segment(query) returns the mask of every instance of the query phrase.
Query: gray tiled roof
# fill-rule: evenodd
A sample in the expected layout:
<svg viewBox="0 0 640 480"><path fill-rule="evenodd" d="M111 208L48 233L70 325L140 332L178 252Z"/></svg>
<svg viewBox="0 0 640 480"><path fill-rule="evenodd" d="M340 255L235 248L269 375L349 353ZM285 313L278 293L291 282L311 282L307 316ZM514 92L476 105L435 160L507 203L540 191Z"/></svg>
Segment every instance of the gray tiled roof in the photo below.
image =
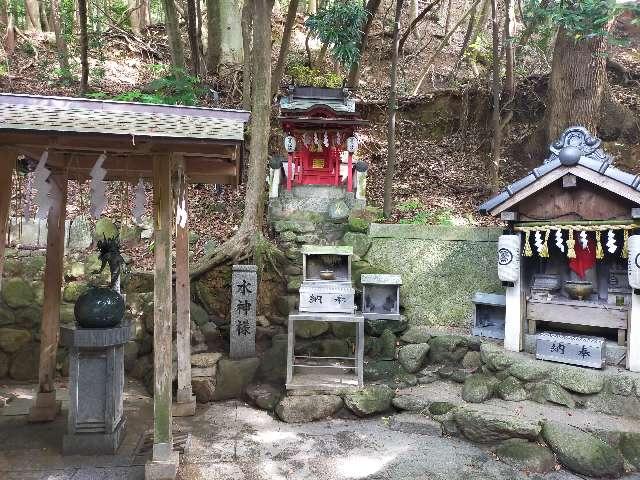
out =
<svg viewBox="0 0 640 480"><path fill-rule="evenodd" d="M336 99L325 99L303 98L291 98L288 96L283 96L280 100L280 106L283 111L305 111L317 106L326 106L338 113L355 113L355 99L349 99L344 100Z"/></svg>
<svg viewBox="0 0 640 480"><path fill-rule="evenodd" d="M582 127L569 127L560 138L550 146L551 154L542 165L534 169L525 177L509 185L500 193L480 205L479 212L486 215L521 190L537 181L547 174L564 165L560 158L560 151L566 147L573 147L580 150L580 157L576 164L585 167L606 177L615 180L640 192L640 175L636 175L625 172L612 166L612 159L600 147L602 141L590 135L588 131Z"/></svg>
<svg viewBox="0 0 640 480"><path fill-rule="evenodd" d="M128 135L147 137L242 141L245 121L241 118L222 118L222 114L216 117L216 110L211 110L210 114L204 109L193 109L193 113L187 108L169 107L165 109L153 106L153 111L126 111L126 103L121 111L100 109L100 102L91 101L85 102L69 99L69 106L65 107L37 104L11 103L9 98L0 102L0 131L5 130L82 133ZM143 109L143 105L130 104ZM159 113L166 111L171 113Z"/></svg>

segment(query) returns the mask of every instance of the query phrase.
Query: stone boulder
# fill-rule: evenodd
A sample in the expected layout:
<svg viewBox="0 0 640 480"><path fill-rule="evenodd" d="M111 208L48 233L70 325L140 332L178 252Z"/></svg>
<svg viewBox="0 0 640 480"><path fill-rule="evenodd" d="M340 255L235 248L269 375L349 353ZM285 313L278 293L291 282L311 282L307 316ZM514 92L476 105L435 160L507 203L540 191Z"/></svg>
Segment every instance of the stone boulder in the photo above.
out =
<svg viewBox="0 0 640 480"><path fill-rule="evenodd" d="M531 392L531 399L539 403L550 402L559 405L563 405L570 408L575 408L575 401L569 393L561 387L555 384L547 383L542 383L535 386Z"/></svg>
<svg viewBox="0 0 640 480"><path fill-rule="evenodd" d="M429 351L430 347L428 343L423 343L421 344L414 344L406 345L400 348L398 356L399 361L406 371L410 373L415 373L421 369Z"/></svg>
<svg viewBox="0 0 640 480"><path fill-rule="evenodd" d="M81 281L71 281L66 284L63 290L63 295L62 297L65 302L74 303L77 301L80 296L88 290L89 286L85 283Z"/></svg>
<svg viewBox="0 0 640 480"><path fill-rule="evenodd" d="M524 361L519 361L515 363L509 368L508 373L518 379L527 382L532 382L541 380L547 377L551 371L552 367L549 363L537 360L528 360Z"/></svg>
<svg viewBox="0 0 640 480"><path fill-rule="evenodd" d="M448 402L434 402L429 405L428 410L431 415L438 416L445 415L457 407L453 404Z"/></svg>
<svg viewBox="0 0 640 480"><path fill-rule="evenodd" d="M358 256L362 258L366 255L369 250L372 242L371 238L367 235L363 233L350 232L346 232L341 242L345 245L349 245L353 247L353 253Z"/></svg>
<svg viewBox="0 0 640 480"><path fill-rule="evenodd" d="M190 307L190 319L199 326L201 326L209 322L209 317L205 309L201 306L195 302L191 302Z"/></svg>
<svg viewBox="0 0 640 480"><path fill-rule="evenodd" d="M341 397L334 395L309 395L307 396L288 396L283 398L278 404L275 409L277 416L282 420L288 423L304 423L324 419L332 416L342 408L343 404Z"/></svg>
<svg viewBox="0 0 640 480"><path fill-rule="evenodd" d="M21 278L5 278L2 282L1 296L5 303L10 307L14 309L33 305L35 301L35 293L30 283L29 283Z"/></svg>
<svg viewBox="0 0 640 480"><path fill-rule="evenodd" d="M640 433L625 432L621 435L620 444L620 449L624 457L636 470L640 470Z"/></svg>
<svg viewBox="0 0 640 480"><path fill-rule="evenodd" d="M356 335L356 330L357 324L352 322L331 322L331 331L337 338L342 339L355 339Z"/></svg>
<svg viewBox="0 0 640 480"><path fill-rule="evenodd" d="M604 375L600 372L596 372L589 369L577 367L563 366L564 367L554 368L550 375L550 379L555 383L570 391L582 394L594 394L600 392L604 387Z"/></svg>
<svg viewBox="0 0 640 480"><path fill-rule="evenodd" d="M515 377L509 376L500 382L496 387L495 392L497 396L507 401L522 401L528 399L528 393L519 381Z"/></svg>
<svg viewBox="0 0 640 480"><path fill-rule="evenodd" d="M8 353L15 353L31 341L31 333L27 330L5 327L7 328L0 328L0 349Z"/></svg>
<svg viewBox="0 0 640 480"><path fill-rule="evenodd" d="M437 363L450 364L454 365L459 363L464 357L469 350L467 339L464 337L456 335L443 335L432 338L429 343L430 345L429 359L431 363Z"/></svg>
<svg viewBox="0 0 640 480"><path fill-rule="evenodd" d="M216 387L216 382L215 378L201 377L193 377L192 380L192 387L193 393L196 397L197 403L208 403L214 400L214 398Z"/></svg>
<svg viewBox="0 0 640 480"><path fill-rule="evenodd" d="M254 384L247 386L246 393L250 400L258 407L265 410L273 410L281 399L282 395L282 391L269 384Z"/></svg>
<svg viewBox="0 0 640 480"><path fill-rule="evenodd" d="M553 422L544 422L542 429L542 436L546 442L556 455L560 464L572 471L587 476L599 478L620 477L624 471L624 461L620 452L593 435L569 425L565 425Z"/></svg>
<svg viewBox="0 0 640 480"><path fill-rule="evenodd" d="M203 353L197 353L191 355L191 366L201 368L210 368L216 366L223 355L217 352L205 352Z"/></svg>
<svg viewBox="0 0 640 480"><path fill-rule="evenodd" d="M137 362L139 350L139 344L134 341L128 341L124 346L124 366L125 372L130 372L134 367Z"/></svg>
<svg viewBox="0 0 640 480"><path fill-rule="evenodd" d="M394 391L389 387L385 385L369 385L353 393L345 395L344 400L346 407L358 416L365 416L386 411L390 409L392 400L395 395Z"/></svg>
<svg viewBox="0 0 640 480"><path fill-rule="evenodd" d="M381 360L379 361L367 362L364 366L364 376L366 380L373 381L377 383L383 383L394 388L401 388L417 385L417 377L405 371L403 367L398 362L392 361Z"/></svg>
<svg viewBox="0 0 640 480"><path fill-rule="evenodd" d="M396 409L404 411L417 412L423 411L429 406L429 402L420 396L416 396L408 394L403 395L398 395L393 398L392 404Z"/></svg>
<svg viewBox="0 0 640 480"><path fill-rule="evenodd" d="M394 360L396 357L396 348L397 340L395 335L390 329L386 329L379 338L380 340L380 351L379 358L386 360Z"/></svg>
<svg viewBox="0 0 640 480"><path fill-rule="evenodd" d="M2 352L0 352L0 378L3 378L7 376L9 372L10 361L10 357L6 354Z"/></svg>
<svg viewBox="0 0 640 480"><path fill-rule="evenodd" d="M403 432L404 433L434 436L441 436L442 432L442 427L439 423L424 415L416 413L405 412L394 415L389 418L388 427L390 430Z"/></svg>
<svg viewBox="0 0 640 480"><path fill-rule="evenodd" d="M117 237L119 233L116 225L110 218L106 217L102 217L95 223L94 239L96 242L105 238L109 239Z"/></svg>
<svg viewBox="0 0 640 480"><path fill-rule="evenodd" d="M506 370L514 364L516 360L510 352L508 352L501 347L492 343L486 342L481 345L480 350L482 361L488 368L494 371L499 371Z"/></svg>
<svg viewBox="0 0 640 480"><path fill-rule="evenodd" d="M245 388L253 379L256 373L259 363L259 358L248 358L239 360L222 359L218 361L217 366L216 385L213 400L221 400L241 397Z"/></svg>
<svg viewBox="0 0 640 480"><path fill-rule="evenodd" d="M368 335L379 336L387 329L391 330L395 335L404 332L408 327L408 321L404 316L401 320L373 319L369 319L365 320L365 331Z"/></svg>
<svg viewBox="0 0 640 480"><path fill-rule="evenodd" d="M430 329L428 327L420 325L413 325L408 328L400 338L403 342L408 343L428 343L431 339Z"/></svg>
<svg viewBox="0 0 640 480"><path fill-rule="evenodd" d="M476 369L482 366L482 362L480 352L476 351L470 351L465 354L462 360L462 367L466 369Z"/></svg>
<svg viewBox="0 0 640 480"><path fill-rule="evenodd" d="M508 464L520 470L537 473L547 473L554 470L556 463L554 455L549 449L536 443L523 439L508 439L498 446L495 452L498 458Z"/></svg>
<svg viewBox="0 0 640 480"><path fill-rule="evenodd" d="M265 351L261 359L258 372L258 377L268 382L280 384L284 384L286 377L287 347L287 334L281 334L273 336L271 348Z"/></svg>
<svg viewBox="0 0 640 480"><path fill-rule="evenodd" d="M496 378L480 374L473 374L465 379L462 391L462 398L466 401L472 403L481 403L491 398L495 391L498 381Z"/></svg>
<svg viewBox="0 0 640 480"><path fill-rule="evenodd" d="M453 419L462 435L469 440L475 443L497 443L512 438L522 438L530 440L536 440L541 430L540 425L521 418L516 416L506 414L492 411L479 410L466 407L460 407L453 412Z"/></svg>
<svg viewBox="0 0 640 480"><path fill-rule="evenodd" d="M23 381L37 379L38 375L40 349L39 348L39 344L32 343L25 346L14 354L9 371L9 374L12 379Z"/></svg>
<svg viewBox="0 0 640 480"><path fill-rule="evenodd" d="M319 336L325 333L329 330L329 322L305 321L296 321L295 324L295 333L297 337L302 338L314 338Z"/></svg>

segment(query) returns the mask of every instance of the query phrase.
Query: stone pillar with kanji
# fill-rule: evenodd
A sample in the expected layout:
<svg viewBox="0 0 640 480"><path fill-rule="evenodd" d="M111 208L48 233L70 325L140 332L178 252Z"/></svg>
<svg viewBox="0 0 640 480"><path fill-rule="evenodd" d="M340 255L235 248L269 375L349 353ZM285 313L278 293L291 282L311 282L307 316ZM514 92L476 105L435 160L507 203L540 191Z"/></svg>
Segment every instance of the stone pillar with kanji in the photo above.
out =
<svg viewBox="0 0 640 480"><path fill-rule="evenodd" d="M253 265L234 265L232 276L232 298L230 332L230 359L241 359L255 356L256 320L257 285L257 267Z"/></svg>

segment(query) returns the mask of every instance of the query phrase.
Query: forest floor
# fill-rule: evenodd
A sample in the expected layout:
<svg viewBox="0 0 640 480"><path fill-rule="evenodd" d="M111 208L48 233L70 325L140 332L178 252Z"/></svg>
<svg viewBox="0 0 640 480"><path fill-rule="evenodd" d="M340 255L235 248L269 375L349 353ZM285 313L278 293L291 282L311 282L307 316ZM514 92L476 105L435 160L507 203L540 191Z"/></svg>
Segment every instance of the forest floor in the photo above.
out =
<svg viewBox="0 0 640 480"><path fill-rule="evenodd" d="M454 68L464 36L465 25L455 33L429 71L419 97L407 98L423 68L436 50L445 33L446 12L441 8L418 28L419 38L409 37L400 64L398 85L400 107L397 124L398 159L393 191L396 207L388 222L456 224L489 224L493 221L477 214L477 206L490 196L487 165L490 155L491 133L488 120L490 104L486 66L490 38L488 30L478 40L480 74L476 77L466 63L455 73ZM99 48L92 50L90 84L96 98L108 98L134 91L145 91L151 81L166 72L169 54L163 28L155 25L139 38L110 27L102 35ZM357 95L360 108L372 125L362 131L359 157L370 165L367 196L369 205L381 206L386 158L386 108L391 37L389 33L393 12L388 1L383 3L374 24L364 62L363 76ZM526 158L524 143L538 128L542 117L549 65L548 44L538 40L525 48L517 66L518 82L514 116L504 142L501 171L501 185L505 185L524 175L529 169L542 163L543 158ZM64 83L57 80L55 48L50 35L20 35L15 53L0 71L0 91L46 95L78 96L78 85L75 81ZM193 185L190 189L190 212L195 241L192 247L196 259L201 257L207 242L221 243L237 229L243 209L244 187ZM624 24L617 30L625 43L611 47L610 57L625 68L631 80L623 82L614 73L610 74L613 96L640 116L640 29ZM239 108L241 101L241 67L225 66L217 77L207 77L202 80L208 92L201 100L203 106ZM105 215L127 222L132 208L128 185L115 183L109 189L109 207ZM88 213L88 183L71 185L68 210L69 218ZM628 159L623 167L640 173L640 147L613 141L608 147ZM293 62L305 60L303 16L299 15L289 59ZM274 63L285 12L274 13ZM281 137L275 118L275 101L270 153L280 153ZM464 9L465 0L453 0L449 24L453 26ZM135 258L149 257L146 250L126 252ZM78 70L78 58L74 57L71 64ZM314 53L320 45L311 41ZM337 68L326 62L325 69Z"/></svg>

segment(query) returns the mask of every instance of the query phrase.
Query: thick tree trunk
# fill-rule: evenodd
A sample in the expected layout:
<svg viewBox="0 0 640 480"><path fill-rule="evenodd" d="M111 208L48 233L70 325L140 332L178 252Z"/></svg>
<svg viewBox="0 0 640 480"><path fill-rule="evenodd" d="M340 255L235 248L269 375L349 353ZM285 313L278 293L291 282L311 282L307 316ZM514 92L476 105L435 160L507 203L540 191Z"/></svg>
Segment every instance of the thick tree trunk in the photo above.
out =
<svg viewBox="0 0 640 480"><path fill-rule="evenodd" d="M411 24L415 22L417 18L419 9L418 0L411 0L410 3L409 19ZM412 32L415 39L419 41L420 37L418 30L414 28Z"/></svg>
<svg viewBox="0 0 640 480"><path fill-rule="evenodd" d="M307 7L307 13L310 15L315 15L317 11L317 0L308 0Z"/></svg>
<svg viewBox="0 0 640 480"><path fill-rule="evenodd" d="M603 36L598 36L576 40L562 28L559 28L555 43L544 123L544 146L553 141L570 125L581 125L596 134L603 95L607 82L605 67L606 59L607 39Z"/></svg>
<svg viewBox="0 0 640 480"><path fill-rule="evenodd" d="M139 0L128 0L128 7L130 10L129 18L131 26L132 33L138 37L141 33L142 27L142 23L144 12L141 12L142 8L142 5Z"/></svg>
<svg viewBox="0 0 640 480"><path fill-rule="evenodd" d="M221 35L220 12L220 0L206 0L207 18L207 67L209 74L216 74L220 63L221 49Z"/></svg>
<svg viewBox="0 0 640 480"><path fill-rule="evenodd" d="M244 109L249 110L251 107L251 89L252 67L253 60L252 49L252 36L253 14L253 0L244 0L242 15L243 54L244 59L243 66L242 104Z"/></svg>
<svg viewBox="0 0 640 480"><path fill-rule="evenodd" d="M192 75L196 76L200 74L200 52L198 32L198 21L197 8L196 4L198 0L187 0L187 24L190 50L191 54L191 71Z"/></svg>
<svg viewBox="0 0 640 480"><path fill-rule="evenodd" d="M185 66L183 46L181 40L177 14L176 7L174 0L163 0L163 4L165 13L165 24L171 55L172 66L177 70L182 70Z"/></svg>
<svg viewBox="0 0 640 480"><path fill-rule="evenodd" d="M391 215L393 208L393 179L395 174L396 152L396 134L395 129L397 106L397 72L399 49L399 32L403 0L396 0L396 9L394 23L392 50L392 56L390 72L390 90L388 104L387 147L387 164L384 182L384 197L383 212L386 218Z"/></svg>
<svg viewBox="0 0 640 480"><path fill-rule="evenodd" d="M492 114L491 121L493 132L491 151L491 159L489 165L491 191L494 193L498 191L499 183L500 157L502 142L502 134L500 104L501 85L500 70L500 57L499 52L500 48L499 37L499 30L497 6L497 0L491 0L492 30L492 47L493 57L492 80L492 95L493 99L492 106Z"/></svg>
<svg viewBox="0 0 640 480"><path fill-rule="evenodd" d="M290 44L293 28L295 24L299 4L299 0L290 0L287 13L282 40L276 65L273 72L271 83L271 92L274 96L278 91L280 82L281 82L284 70L284 67Z"/></svg>
<svg viewBox="0 0 640 480"><path fill-rule="evenodd" d="M88 44L87 17L87 0L78 0L79 25L80 29L79 39L81 71L80 92L82 95L86 94L88 87L89 68L88 57Z"/></svg>
<svg viewBox="0 0 640 480"><path fill-rule="evenodd" d="M362 32L359 50L360 54L360 60L351 65L347 85L352 89L357 89L359 85L361 74L361 70L363 58L366 48L369 33L373 20L382 0L368 0L365 7L366 19Z"/></svg>
<svg viewBox="0 0 640 480"><path fill-rule="evenodd" d="M25 25L27 31L42 31L40 20L40 6L38 0L25 0L25 14L26 18Z"/></svg>
<svg viewBox="0 0 640 480"><path fill-rule="evenodd" d="M40 22L42 26L43 31L47 31L47 32L51 31L51 26L50 28L48 17L48 11L47 6L43 1L39 1Z"/></svg>
<svg viewBox="0 0 640 480"><path fill-rule="evenodd" d="M69 65L67 44L62 30L61 19L61 9L59 0L51 0L51 19L55 35L57 52L59 64L62 72L62 76L66 77L70 76L70 70Z"/></svg>

